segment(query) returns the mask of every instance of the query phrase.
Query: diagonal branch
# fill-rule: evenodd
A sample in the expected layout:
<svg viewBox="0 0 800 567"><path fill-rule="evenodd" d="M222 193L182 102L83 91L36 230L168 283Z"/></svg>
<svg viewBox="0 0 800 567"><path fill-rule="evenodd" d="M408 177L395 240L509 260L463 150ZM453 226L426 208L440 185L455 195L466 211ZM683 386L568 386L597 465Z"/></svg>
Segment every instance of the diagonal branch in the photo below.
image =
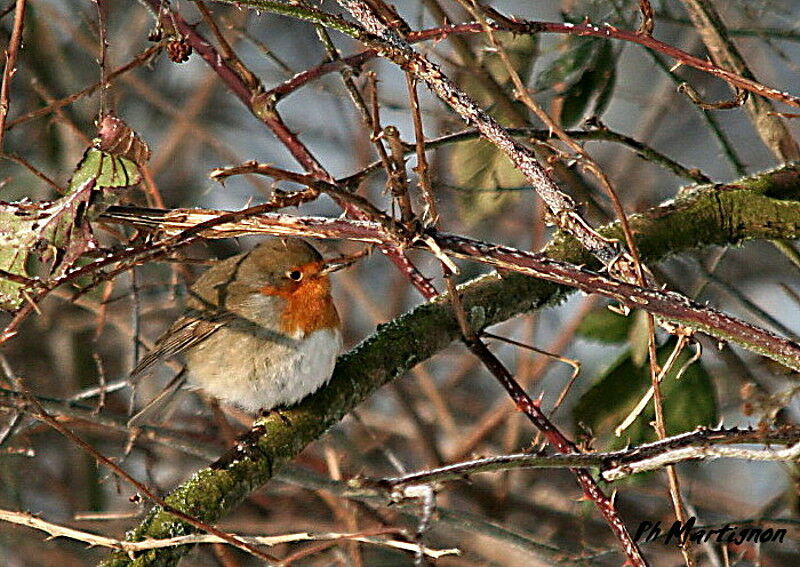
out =
<svg viewBox="0 0 800 567"><path fill-rule="evenodd" d="M299 138L295 133L291 131L275 108L275 102L272 95L266 92L258 79L236 59L230 60L222 55L216 48L180 15L159 0L143 0L167 28L174 27L248 109L264 124L268 127L306 172L320 181L335 184L333 178ZM423 276L402 250L395 245L389 245L383 249L389 258L420 292L426 299L435 296L437 292L428 279ZM333 195L334 200L348 213L357 218L370 218L363 211Z"/></svg>
<svg viewBox="0 0 800 567"><path fill-rule="evenodd" d="M216 521L229 512L251 492L271 479L277 470L380 387L441 350L461 335L449 300L444 299L428 303L384 326L339 360L330 384L295 407L284 412L291 425L276 417L264 420L250 442L257 450L202 470L165 498L168 503L181 509L190 509L209 522ZM800 198L800 171L794 168L784 168L728 186L708 186L684 194L675 201L631 219L644 260L654 262L666 255L714 244L738 243L751 238L800 237L800 203L791 200ZM479 331L518 314L553 304L563 299L569 290L565 287L517 274L481 277L461 287L462 301L471 326ZM171 537L191 530L187 525L156 507L129 536L130 540ZM581 263L591 260L577 242L561 238L548 248L549 255L562 261ZM172 565L189 550L185 546L137 558L137 565ZM107 567L131 565L125 554L115 554L102 564ZM602 233L614 236L615 227L607 227ZM252 223L248 232L259 232Z"/></svg>
<svg viewBox="0 0 800 567"><path fill-rule="evenodd" d="M3 153L3 143L7 119L10 108L10 99L9 94L11 81L16 72L16 64L19 51L22 46L24 23L27 0L16 0L14 22L11 37L5 51L5 63L0 84L0 153Z"/></svg>
<svg viewBox="0 0 800 567"><path fill-rule="evenodd" d="M592 269L592 258L573 241L558 239L551 243L546 254L537 254L461 236L429 230L414 246L425 250L430 239L448 256L475 261L613 299L632 309L641 308L663 319L682 324L771 358L791 368L800 369L800 347L794 342L707 306L699 305L678 293L646 288L611 278ZM753 236L750 230L758 230L763 235L772 234L771 238L795 238L800 236L800 203L766 198L758 192L781 191L796 192L799 172L794 168L784 168L768 174L759 186L755 178L730 185L699 189L672 203L631 218L631 225L639 235L638 243L646 257L648 247L664 250L681 244L691 247L703 244L732 242ZM171 233L192 230L195 235L198 222L214 230L201 233L207 238L226 237L250 233L317 238L339 238L378 244L392 240L378 223L314 217L300 217L278 214L249 217L233 225L213 221L226 213L220 211L127 209L110 209L107 219L134 224L141 229L157 229ZM615 224L601 231L603 238L619 237L619 227ZM753 213L755 217L770 215L770 221L743 218ZM749 186L757 191L740 190ZM653 238L646 238L649 230Z"/></svg>

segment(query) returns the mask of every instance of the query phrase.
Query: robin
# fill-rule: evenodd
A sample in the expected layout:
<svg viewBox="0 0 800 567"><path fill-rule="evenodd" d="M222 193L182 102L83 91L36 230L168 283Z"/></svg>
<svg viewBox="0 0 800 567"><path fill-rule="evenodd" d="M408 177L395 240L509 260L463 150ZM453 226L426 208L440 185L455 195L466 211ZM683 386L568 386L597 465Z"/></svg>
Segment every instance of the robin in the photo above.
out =
<svg viewBox="0 0 800 567"><path fill-rule="evenodd" d="M263 411L294 404L323 386L330 378L342 343L341 322L331 296L329 274L352 263L352 259L324 260L314 247L300 239L278 238L265 241L250 251L221 260L201 275L191 287L186 311L160 338L131 374L134 382L160 360L183 353L187 363L188 387L201 389L219 399L250 412ZM182 372L154 402L166 397L183 384ZM133 417L133 422L141 421L149 406Z"/></svg>

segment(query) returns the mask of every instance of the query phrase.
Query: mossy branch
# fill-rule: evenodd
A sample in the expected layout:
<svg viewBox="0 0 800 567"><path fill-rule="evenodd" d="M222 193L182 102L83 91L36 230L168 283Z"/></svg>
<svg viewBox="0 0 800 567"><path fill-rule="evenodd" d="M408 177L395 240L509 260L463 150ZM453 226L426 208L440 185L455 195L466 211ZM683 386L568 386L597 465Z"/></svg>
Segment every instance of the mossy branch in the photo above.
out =
<svg viewBox="0 0 800 567"><path fill-rule="evenodd" d="M423 305L379 328L376 332L339 359L330 384L294 408L281 412L288 422L276 416L261 420L242 445L248 449L232 452L217 463L202 470L171 493L165 500L172 506L212 524L236 507L248 494L270 480L276 471L382 386L443 349L459 336L459 328L449 302L441 299ZM630 218L643 259L651 264L669 255L713 245L735 245L754 239L797 239L800 233L800 166L788 166L725 185L701 186L683 192L673 201ZM502 277L495 275L481 277L462 286L463 302L473 328L480 330L531 310L558 303L573 290L517 274ZM140 525L127 536L132 540L172 537L192 532L193 528L155 507ZM101 564L105 567L174 565L191 548L185 546L144 552L133 559L117 552ZM592 264L592 257L572 238L558 235L546 250L551 257L576 264ZM614 223L599 231L605 236L619 236L619 229Z"/></svg>

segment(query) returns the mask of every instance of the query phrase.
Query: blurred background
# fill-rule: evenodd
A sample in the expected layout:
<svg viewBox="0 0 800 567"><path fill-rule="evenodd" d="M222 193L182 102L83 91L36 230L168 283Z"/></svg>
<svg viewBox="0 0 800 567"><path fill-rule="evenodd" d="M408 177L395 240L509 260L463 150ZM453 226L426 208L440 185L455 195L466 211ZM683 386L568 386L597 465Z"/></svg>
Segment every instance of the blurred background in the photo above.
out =
<svg viewBox="0 0 800 567"><path fill-rule="evenodd" d="M165 494L224 449L237 425L228 426L210 401L188 391L150 439L131 439L124 427L132 390L117 386L182 307L186 287L202 269L203 260L247 250L257 240L246 238L198 244L179 253L187 261L151 263L119 276L73 302L69 290L56 290L3 348L5 374L17 375L37 394L64 408L63 422L141 480ZM634 44L554 34L524 35L496 34L537 102L567 129L591 133L601 124L612 132L628 136L683 167L680 171L635 153L628 142L578 139L607 174L630 214L657 205L699 179L726 182L779 165L743 109L702 111L675 87L686 80L709 102L732 98L727 84ZM416 528L418 509L377 506L339 497L342 478L397 474L390 453L409 471L483 455L504 454L538 446L535 432L480 363L456 343L379 392L307 450L278 480L257 491L220 526L235 533L354 532L390 527ZM212 169L254 160L292 171L302 171L283 145L245 107L198 55L176 64L162 52L144 60L143 51L175 39L167 29L156 35L153 14L138 2L108 4L108 70L133 65L110 80L106 104L149 144L148 189L132 191L126 204L235 210L268 199L276 187L292 191L300 186L256 176L234 176L221 185L208 177ZM436 548L459 547L463 555L438 559L439 565L619 565L625 560L591 503L584 502L570 472L529 470L478 475L442 486L427 543ZM64 187L94 134L100 105L98 92L52 107L99 81L97 11L92 1L30 0L17 74L13 79L6 150ZM618 402L614 385L640 379L644 318L614 316L600 298L575 294L563 304L508 321L491 331L580 362L582 368L553 419L572 439L593 436L595 450L647 439L646 422L619 440L611 433L631 401ZM136 491L97 465L92 457L48 427L0 405L0 508L31 511L52 522L118 537L137 524L149 505L130 501ZM443 230L529 250L542 249L552 231L539 200L506 160L488 145L473 139L438 145L427 152ZM796 565L798 561L797 466L723 461L677 466L686 500L699 523L710 526L767 519L790 533L784 544L703 547L697 552L702 565ZM793 338L799 331L796 245L760 242L681 254L652 267L662 282L699 300ZM798 417L797 376L740 350L707 348L684 391L674 387L675 432L708 425L796 424ZM370 135L337 73L329 73L288 94L276 107L284 121L335 178L349 177L378 159ZM243 63L268 90L327 58L311 23L211 2L204 7ZM800 93L800 5L790 0L714 2L757 80L790 93ZM507 71L483 34L466 34L416 45L508 127L544 128L515 98ZM374 254L334 279L336 300L345 322L345 349L351 348L383 324L424 301L383 255ZM107 551L0 522L0 563L14 567L92 564ZM492 1L499 12L531 20L605 23L634 31L639 25L638 1ZM404 75L392 63L371 58L353 78L364 99L377 98L382 126L396 125L404 142L415 142ZM569 383L574 367L510 344L492 340L492 348L548 412ZM413 555L373 545L308 543L269 550L293 565L412 565ZM644 520L674 520L664 472L618 483L617 503L630 527ZM610 205L594 179L570 158L555 163L553 175L596 226L614 220ZM681 2L655 2L655 38L703 58L707 53ZM1 199L54 199L58 194L16 158L0 161ZM414 30L472 19L458 1L401 1L394 6ZM429 139L466 129L461 120L421 86L422 120ZM184 565L256 565L257 559L221 546L201 546L185 558ZM384 210L393 210L380 169L360 183L358 191ZM165 364L137 393L136 407L157 393L176 369ZM677 549L650 543L644 550L654 566L684 563ZM171 7L207 37L214 37L196 4L184 1ZM336 217L342 210L324 195L295 213ZM439 263L421 252L412 258L442 291ZM12 30L14 1L0 4L0 28L5 46ZM318 244L328 256L360 250L356 243L326 241ZM331 31L334 43L344 57L363 50L357 42ZM122 229L112 226L98 233L104 245L119 244ZM480 276L486 268L461 262L460 282ZM565 146L531 142L544 159ZM414 155L408 156L407 172L415 189ZM82 396L103 383L113 392ZM339 14L336 3L325 2L320 9ZM67 411L78 398L80 417ZM786 125L797 136L796 119Z"/></svg>

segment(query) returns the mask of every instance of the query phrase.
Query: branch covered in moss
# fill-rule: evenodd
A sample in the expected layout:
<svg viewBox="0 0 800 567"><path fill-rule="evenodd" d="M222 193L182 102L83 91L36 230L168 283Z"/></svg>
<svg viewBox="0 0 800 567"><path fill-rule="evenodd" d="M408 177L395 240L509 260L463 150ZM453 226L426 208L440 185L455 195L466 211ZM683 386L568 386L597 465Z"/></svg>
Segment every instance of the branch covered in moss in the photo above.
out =
<svg viewBox="0 0 800 567"><path fill-rule="evenodd" d="M277 417L262 420L251 432L251 438L240 444L250 450L232 453L175 489L166 499L169 504L206 522L215 522L233 509L253 491L271 479L276 471L382 386L443 349L461 335L449 301L441 299L423 305L381 327L350 352L340 357L330 384L295 407L282 412L288 423ZM737 245L752 239L799 238L800 232L800 167L785 167L722 186L701 186L683 193L675 200L630 218L643 257L650 264L669 255L713 245ZM473 327L480 330L525 312L555 304L564 299L572 289L518 274L503 276L494 275L481 277L462 286L464 307ZM155 507L140 525L128 535L131 540L172 537L192 532L192 527ZM104 567L173 565L189 550L188 546L144 552L133 560L118 552L102 563ZM571 263L592 265L592 257L573 239L559 235L546 250L550 257ZM619 227L611 224L600 231L604 236L618 237Z"/></svg>

